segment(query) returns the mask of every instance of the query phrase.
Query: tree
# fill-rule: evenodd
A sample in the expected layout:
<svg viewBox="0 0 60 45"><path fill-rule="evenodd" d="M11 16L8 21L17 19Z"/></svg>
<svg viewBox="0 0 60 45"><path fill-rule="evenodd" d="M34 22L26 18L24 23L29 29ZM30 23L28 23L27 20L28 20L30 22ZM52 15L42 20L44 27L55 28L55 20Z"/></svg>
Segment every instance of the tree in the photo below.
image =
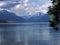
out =
<svg viewBox="0 0 60 45"><path fill-rule="evenodd" d="M4 20L0 20L0 23L8 23L8 21Z"/></svg>
<svg viewBox="0 0 60 45"><path fill-rule="evenodd" d="M60 19L60 0L51 0L52 4L52 6L48 7L48 12L47 12L50 16L53 15L54 15L54 20L51 22L49 22L55 25L51 27L54 27L60 22L59 17Z"/></svg>

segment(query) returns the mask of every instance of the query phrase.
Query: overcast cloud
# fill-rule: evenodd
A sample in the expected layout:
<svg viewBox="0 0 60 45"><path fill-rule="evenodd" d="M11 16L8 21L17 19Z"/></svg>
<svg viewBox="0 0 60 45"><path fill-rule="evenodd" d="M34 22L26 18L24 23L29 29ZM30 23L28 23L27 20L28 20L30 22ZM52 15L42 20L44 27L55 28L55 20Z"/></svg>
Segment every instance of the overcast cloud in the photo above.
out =
<svg viewBox="0 0 60 45"><path fill-rule="evenodd" d="M46 13L47 12L47 8L51 5L51 1L49 0L42 0L44 1L40 0L0 0L0 9L7 9L13 12L14 14L15 12L18 16L29 15L33 15L37 13L38 12Z"/></svg>

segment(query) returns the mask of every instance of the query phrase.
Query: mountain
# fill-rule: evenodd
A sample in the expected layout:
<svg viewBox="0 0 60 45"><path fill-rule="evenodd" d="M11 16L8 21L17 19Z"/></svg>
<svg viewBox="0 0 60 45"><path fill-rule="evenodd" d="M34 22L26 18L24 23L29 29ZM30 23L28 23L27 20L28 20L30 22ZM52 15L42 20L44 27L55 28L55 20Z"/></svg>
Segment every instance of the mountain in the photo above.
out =
<svg viewBox="0 0 60 45"><path fill-rule="evenodd" d="M48 14L44 14L40 12L36 14L27 20L29 21L27 22L48 22L49 21L49 17Z"/></svg>
<svg viewBox="0 0 60 45"><path fill-rule="evenodd" d="M17 15L11 12L5 11L7 10L3 10L1 11L0 12L0 20L4 20L12 22L25 22L26 21L23 17L17 16L15 16Z"/></svg>
<svg viewBox="0 0 60 45"><path fill-rule="evenodd" d="M40 22L48 22L49 20L49 15L47 14L44 14L42 17L41 15Z"/></svg>
<svg viewBox="0 0 60 45"><path fill-rule="evenodd" d="M34 15L22 16L15 16L17 15L13 13L5 10L1 10L0 13L0 22L8 22L6 21L11 22L48 22L49 21L49 17L48 14L44 14L40 12L38 12L38 13Z"/></svg>
<svg viewBox="0 0 60 45"><path fill-rule="evenodd" d="M27 20L33 16L30 15L26 15L28 16L20 16Z"/></svg>

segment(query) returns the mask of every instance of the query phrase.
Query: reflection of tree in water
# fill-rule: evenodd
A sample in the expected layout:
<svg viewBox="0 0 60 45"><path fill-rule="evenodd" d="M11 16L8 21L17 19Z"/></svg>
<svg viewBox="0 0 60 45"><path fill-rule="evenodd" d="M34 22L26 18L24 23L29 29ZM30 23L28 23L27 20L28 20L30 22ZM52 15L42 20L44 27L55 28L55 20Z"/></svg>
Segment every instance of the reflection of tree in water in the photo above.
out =
<svg viewBox="0 0 60 45"><path fill-rule="evenodd" d="M53 5L49 7L48 13L50 17L50 24L51 22L50 26L54 28L56 30L60 29L56 26L60 23L60 0L51 0ZM53 16L52 17L52 15L53 15Z"/></svg>
<svg viewBox="0 0 60 45"><path fill-rule="evenodd" d="M60 45L60 33L58 32L52 32L54 33L50 33L51 37L51 43L50 41L51 45Z"/></svg>

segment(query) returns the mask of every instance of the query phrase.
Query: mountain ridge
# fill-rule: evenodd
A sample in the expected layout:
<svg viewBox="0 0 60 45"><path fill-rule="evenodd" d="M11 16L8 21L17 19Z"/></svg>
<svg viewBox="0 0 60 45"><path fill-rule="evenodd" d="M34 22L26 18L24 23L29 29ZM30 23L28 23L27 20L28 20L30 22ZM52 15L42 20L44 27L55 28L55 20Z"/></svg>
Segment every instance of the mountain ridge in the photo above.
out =
<svg viewBox="0 0 60 45"><path fill-rule="evenodd" d="M11 12L5 11L7 10L3 10L1 11L0 12L0 20L5 20L13 22L48 22L49 21L49 17L48 14L44 14L40 12L38 12L38 13L34 15L29 17L27 16L23 17L25 16L18 16L15 14Z"/></svg>

